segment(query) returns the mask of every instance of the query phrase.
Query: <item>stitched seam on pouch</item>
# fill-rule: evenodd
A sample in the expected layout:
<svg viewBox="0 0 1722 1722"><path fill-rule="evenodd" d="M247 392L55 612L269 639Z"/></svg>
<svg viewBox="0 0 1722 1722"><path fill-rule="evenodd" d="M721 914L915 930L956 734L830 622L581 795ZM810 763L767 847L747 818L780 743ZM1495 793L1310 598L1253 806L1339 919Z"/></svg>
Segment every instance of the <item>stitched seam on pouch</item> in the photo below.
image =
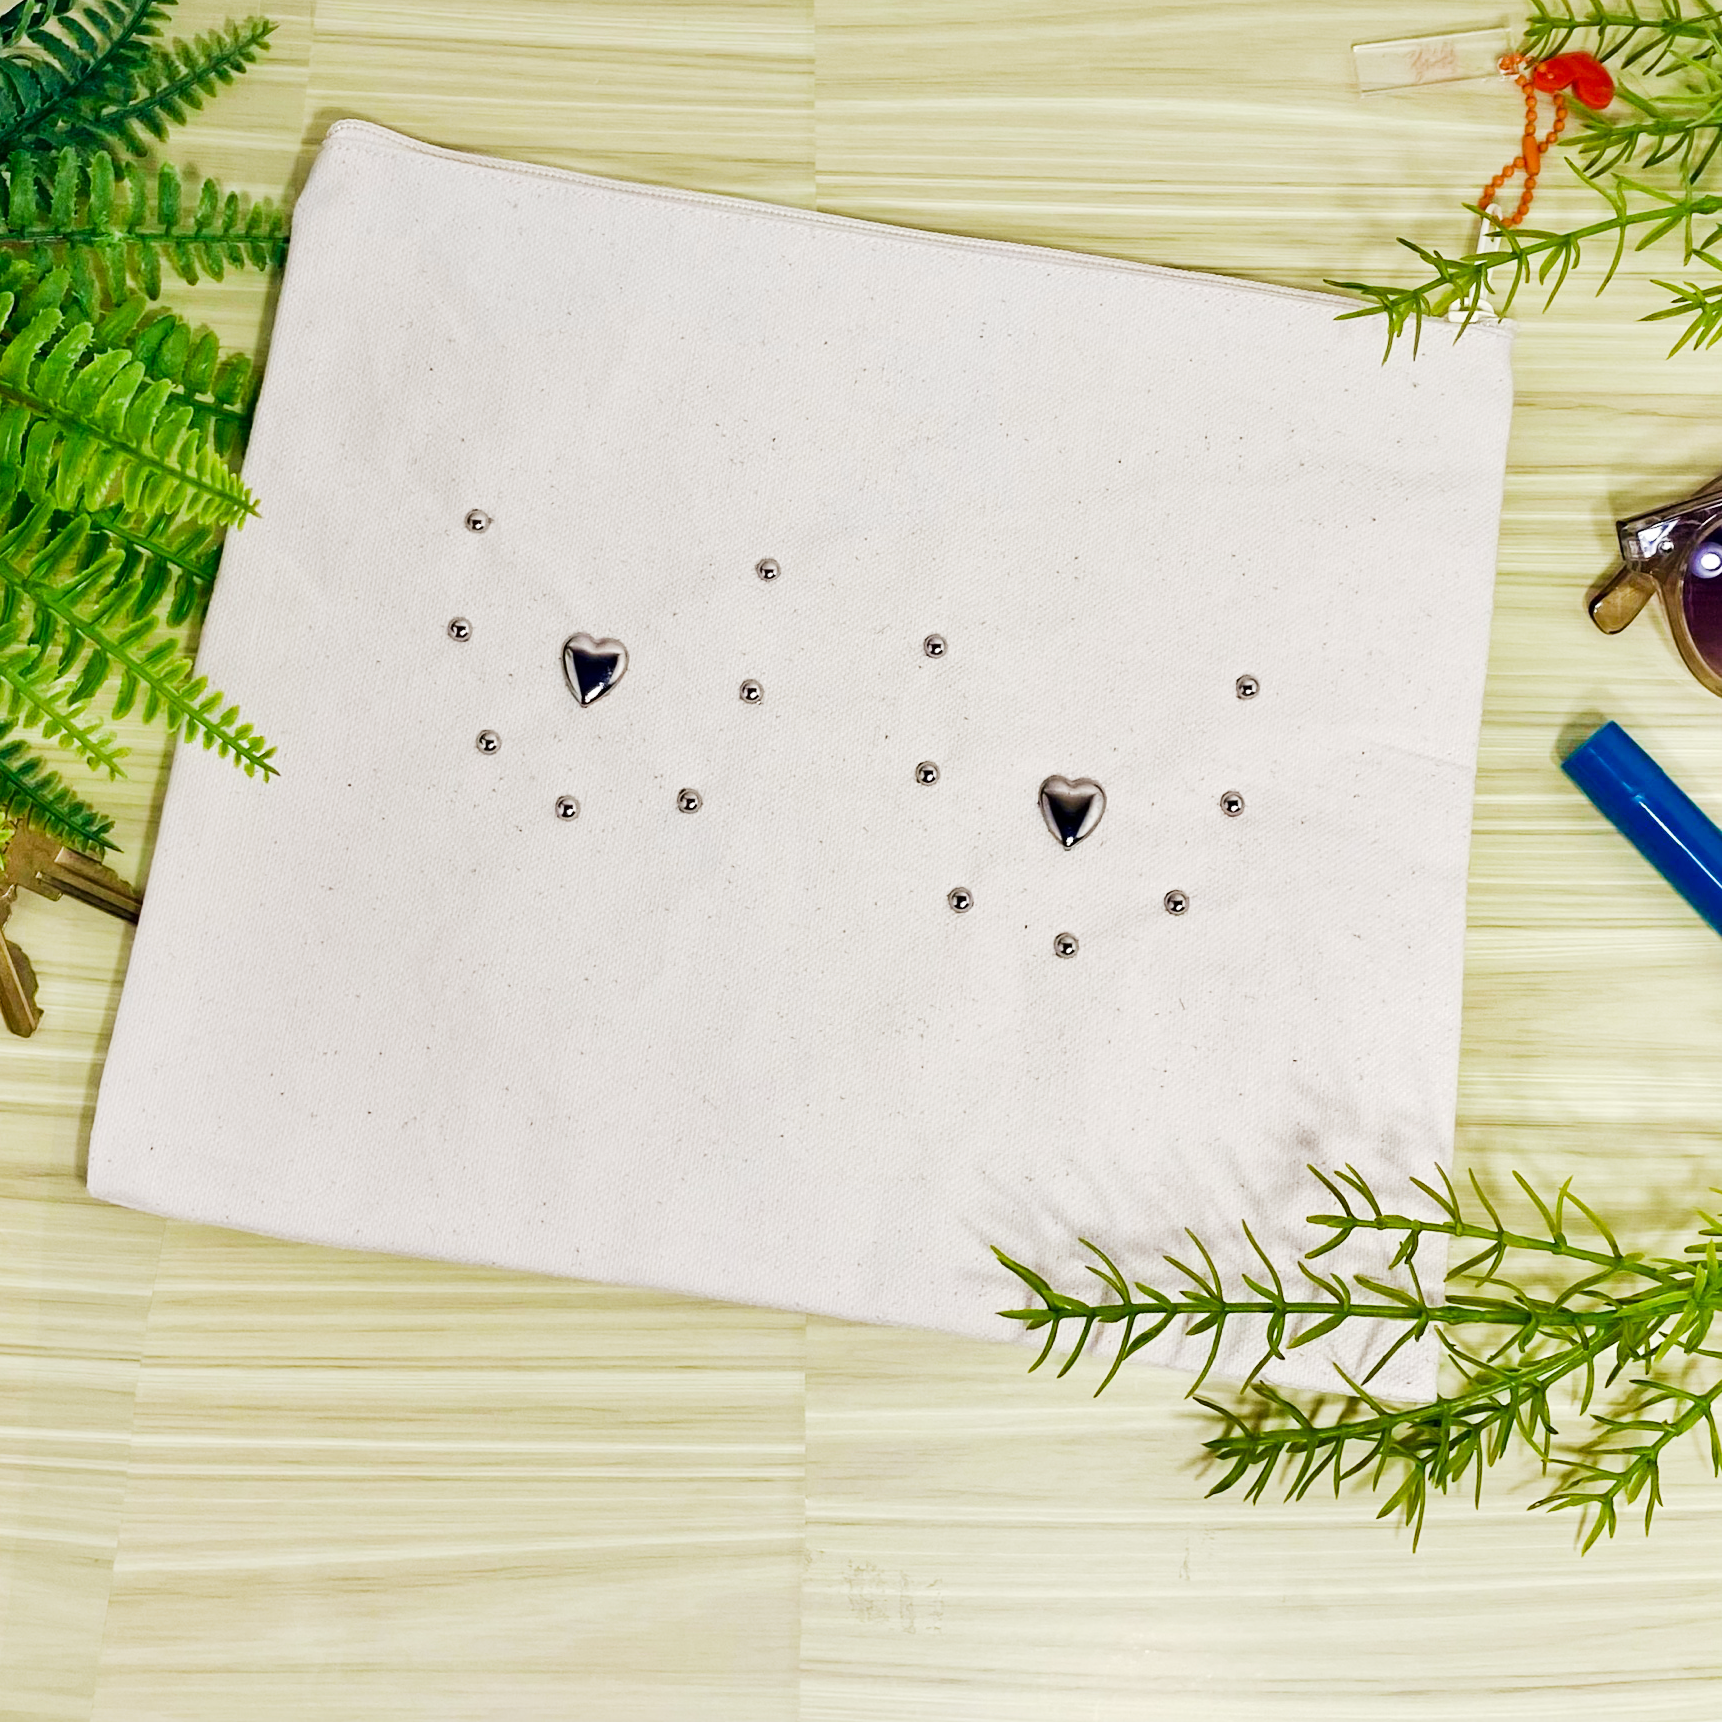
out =
<svg viewBox="0 0 1722 1722"><path fill-rule="evenodd" d="M1103 270L1158 279L1189 286L1208 285L1241 294L1260 295L1333 306L1353 304L1343 295L1203 271L976 236L910 229L822 211L772 205L755 200L641 182L619 181L539 164L478 157L401 136L401 142L388 142L369 134L383 129L368 121L349 119L336 122L324 140L390 160L403 156L429 156L481 174L521 175L583 191L600 192L623 198L642 195L742 217L843 229L868 243L926 246L957 252L1004 255L1021 262ZM1470 332L1511 341L1516 327L1509 319L1475 323Z"/></svg>

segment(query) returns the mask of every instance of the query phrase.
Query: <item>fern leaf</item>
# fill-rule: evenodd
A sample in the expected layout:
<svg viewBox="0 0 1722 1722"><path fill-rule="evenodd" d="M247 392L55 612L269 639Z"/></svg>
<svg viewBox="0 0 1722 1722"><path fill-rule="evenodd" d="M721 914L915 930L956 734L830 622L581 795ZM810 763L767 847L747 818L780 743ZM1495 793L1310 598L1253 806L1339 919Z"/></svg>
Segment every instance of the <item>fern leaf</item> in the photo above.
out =
<svg viewBox="0 0 1722 1722"><path fill-rule="evenodd" d="M112 715L123 718L141 692L145 722L162 715L171 731L232 758L248 774L274 775L273 748L198 674L174 637L158 633L153 617L125 620L124 592L115 592L113 577L123 562L123 551L97 531L86 514L59 526L51 506L40 502L0 540L0 583L15 586L33 610L30 645L44 654L58 647L57 674L65 677L82 664L74 700L119 676Z"/></svg>
<svg viewBox="0 0 1722 1722"><path fill-rule="evenodd" d="M52 141L101 146L117 140L135 155L147 154L150 139L165 141L170 125L183 123L204 101L245 71L266 49L275 24L265 17L252 17L165 48L156 47L136 67L132 92L124 103L90 114L74 105L52 124Z"/></svg>
<svg viewBox="0 0 1722 1722"><path fill-rule="evenodd" d="M111 779L125 776L120 761L131 751L119 744L112 730L82 716L90 696L78 697L79 690L67 686L63 678L42 678L37 654L24 647L0 651L0 691L9 713L79 757L90 769L105 771Z"/></svg>
<svg viewBox="0 0 1722 1722"><path fill-rule="evenodd" d="M31 751L22 737L11 734L16 725L10 719L0 719L0 815L26 820L47 835L74 849L97 853L117 848L111 840L113 822L81 799L64 780Z"/></svg>
<svg viewBox="0 0 1722 1722"><path fill-rule="evenodd" d="M95 331L89 321L67 324L64 311L48 303L21 326L0 354L0 470L22 457L21 482L28 496L66 510L100 510L117 501L138 519L172 512L198 522L233 524L256 512L255 500L202 432L192 427L192 405L173 399L174 385L164 378L148 379L145 365L123 349L86 357ZM0 322L11 314L10 296L0 292Z"/></svg>
<svg viewBox="0 0 1722 1722"><path fill-rule="evenodd" d="M208 178L199 183L191 220L181 223L184 181L170 162L152 173L118 168L104 150L91 153L68 147L52 155L16 151L6 164L4 210L0 218L0 244L44 248L79 277L74 284L77 301L92 318L104 309L99 285L110 299L120 301L133 281L150 300L159 296L162 261L190 284L207 274L220 278L228 268L272 268L280 265L287 245L285 212L269 200L247 202Z"/></svg>
<svg viewBox="0 0 1722 1722"><path fill-rule="evenodd" d="M140 73L150 60L172 0L82 0L51 17L41 16L0 54L0 78L6 83L9 100L0 104L0 153L53 142L65 128L77 126L99 133L101 114L126 105L138 87Z"/></svg>
<svg viewBox="0 0 1722 1722"><path fill-rule="evenodd" d="M222 354L216 334L205 326L193 326L168 310L149 311L147 301L141 294L128 296L96 323L92 342L99 347L125 346L143 364L149 377L166 379L174 385L173 399L191 406L193 426L206 434L221 455L231 457L242 451L250 426L253 389L251 360L243 354Z"/></svg>
<svg viewBox="0 0 1722 1722"><path fill-rule="evenodd" d="M171 629L203 620L220 561L221 530L192 522L180 522L167 517L139 525L128 521L118 509L92 517L92 526L109 537L124 553L123 563L117 568L103 597L123 592L122 612L132 621L154 613Z"/></svg>
<svg viewBox="0 0 1722 1722"><path fill-rule="evenodd" d="M37 29L71 9L77 0L22 0L0 26L0 47L12 48L25 39L32 30Z"/></svg>

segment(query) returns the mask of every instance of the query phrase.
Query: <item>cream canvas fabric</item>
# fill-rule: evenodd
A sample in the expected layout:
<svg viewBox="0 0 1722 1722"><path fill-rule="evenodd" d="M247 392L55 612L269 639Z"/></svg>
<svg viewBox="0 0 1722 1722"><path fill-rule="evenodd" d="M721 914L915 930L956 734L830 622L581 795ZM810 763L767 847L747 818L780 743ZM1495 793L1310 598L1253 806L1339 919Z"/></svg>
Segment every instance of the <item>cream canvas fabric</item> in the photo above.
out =
<svg viewBox="0 0 1722 1722"><path fill-rule="evenodd" d="M179 749L94 1125L88 1183L96 1196L171 1216L325 1243L478 1262L997 1338L1023 1293L988 1244L1076 1285L1085 1233L1142 1276L1194 1226L1225 1264L1241 1260L1240 1219L1282 1259L1312 1240L1307 1162L1357 1165L1395 1194L1451 1152L1470 805L1511 388L1506 329L1433 327L1382 364L1379 324L1338 322L1332 297L465 157L352 122L334 127L302 197L246 474L262 513L231 539L198 662L278 747L279 779L251 780L199 748ZM1104 818L1068 849L1042 819L1038 788L1054 774L1103 786ZM583 706L562 671L574 633L623 642L626 674ZM1405 1353L1378 1385L1416 1391L1432 1363ZM1329 1355L1313 1346L1278 1378L1325 1382Z"/></svg>

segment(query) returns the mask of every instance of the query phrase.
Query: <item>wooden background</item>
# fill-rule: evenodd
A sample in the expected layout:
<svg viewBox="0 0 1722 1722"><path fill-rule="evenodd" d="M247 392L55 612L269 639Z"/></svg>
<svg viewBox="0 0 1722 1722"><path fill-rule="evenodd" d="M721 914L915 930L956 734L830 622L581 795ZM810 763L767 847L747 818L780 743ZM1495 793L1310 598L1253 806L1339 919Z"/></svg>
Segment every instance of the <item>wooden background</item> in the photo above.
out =
<svg viewBox="0 0 1722 1722"><path fill-rule="evenodd" d="M1507 1479L1482 1508L1443 1502L1418 1554L1358 1496L1287 1506L1208 1501L1183 1379L1143 1368L1095 1403L1081 1380L1026 1379L1018 1351L621 1290L303 1248L164 1222L90 1202L79 1172L96 1079L126 956L126 935L92 912L29 901L11 923L39 966L47 1022L33 1042L0 1038L0 1717L137 1722L513 1718L626 1722L1209 1722L1303 1718L1713 1721L1722 1716L1722 1487L1687 1453L1651 1541L1632 1533L1580 1560L1570 1521L1525 1514L1537 1480ZM1514 149L1518 96L1500 83L1357 97L1351 42L1512 19L1445 0L291 0L267 62L174 138L174 158L262 195L291 191L332 119L357 114L444 145L869 217L1307 284L1391 269L1396 234L1457 247L1470 235L1461 205ZM1642 1240L1677 1233L1722 1168L1722 946L1565 785L1551 752L1561 728L1588 711L1620 717L1712 809L1722 808L1722 708L1682 673L1659 620L1605 641L1581 613L1585 588L1607 564L1610 521L1722 471L1722 352L1666 362L1667 328L1639 324L1667 259L1594 299L1579 285L1545 316L1526 306L1477 809L1459 1141L1460 1164L1578 1182ZM135 776L100 795L142 876L166 768L154 735L131 726ZM246 278L175 298L240 344L263 339L269 297ZM1538 212L1554 220L1586 203L1555 172ZM222 7L184 0L180 33L220 21Z"/></svg>

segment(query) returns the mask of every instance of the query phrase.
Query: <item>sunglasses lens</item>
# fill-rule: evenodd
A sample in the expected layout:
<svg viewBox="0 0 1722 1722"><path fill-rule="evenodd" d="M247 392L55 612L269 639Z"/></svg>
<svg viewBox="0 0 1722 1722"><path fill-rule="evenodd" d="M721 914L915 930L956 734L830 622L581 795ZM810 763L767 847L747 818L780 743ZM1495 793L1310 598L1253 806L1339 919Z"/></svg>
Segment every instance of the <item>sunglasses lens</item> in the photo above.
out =
<svg viewBox="0 0 1722 1722"><path fill-rule="evenodd" d="M1686 622L1694 643L1707 664L1722 674L1722 531L1714 527L1694 544L1687 557L1687 577L1682 583L1683 604Z"/></svg>

